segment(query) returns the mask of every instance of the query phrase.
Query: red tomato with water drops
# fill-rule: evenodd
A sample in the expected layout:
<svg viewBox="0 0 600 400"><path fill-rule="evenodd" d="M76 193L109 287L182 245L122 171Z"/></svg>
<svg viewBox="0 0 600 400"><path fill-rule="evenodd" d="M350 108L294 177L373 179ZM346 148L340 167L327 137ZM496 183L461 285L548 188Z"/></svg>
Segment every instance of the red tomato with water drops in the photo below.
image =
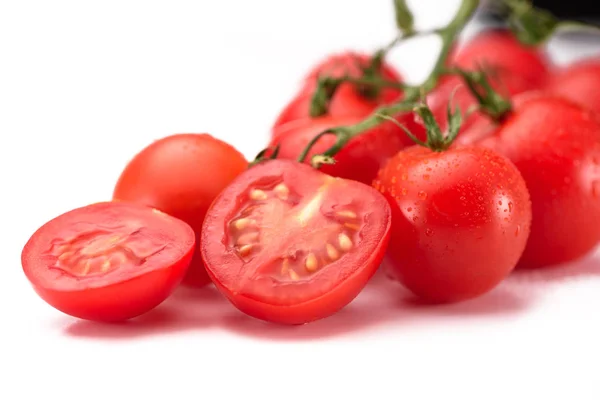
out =
<svg viewBox="0 0 600 400"><path fill-rule="evenodd" d="M338 78L346 75L357 78L363 77L363 69L370 66L371 56L355 52L347 52L340 54L332 55L321 62L311 70L303 80L300 92L291 102L287 104L278 117L273 128L275 135L279 127L291 121L310 117L310 106L313 95L316 89L319 76L329 76ZM380 105L392 103L402 97L402 91L395 88L382 88L374 99L362 94L354 84L344 82L338 89L331 100L327 115L334 117L344 117L348 116L359 117L366 117ZM401 82L401 76L394 68L384 62L378 72L381 78L394 82Z"/></svg>
<svg viewBox="0 0 600 400"><path fill-rule="evenodd" d="M207 134L177 134L166 137L154 142L135 155L122 172L114 189L113 199L132 202L156 208L189 224L199 236L205 215L211 203L220 191L224 189L233 179L247 168L248 164L243 155L230 145ZM194 255L191 265L183 283L190 286L202 286L210 282L198 250Z"/></svg>
<svg viewBox="0 0 600 400"><path fill-rule="evenodd" d="M583 107L590 109L600 115L600 58L582 60L559 70L550 80L547 90L550 92L577 103Z"/></svg>
<svg viewBox="0 0 600 400"><path fill-rule="evenodd" d="M539 93L535 95L524 94L525 99L515 99L513 110L498 127L489 123L475 126L464 134L464 139L495 150L507 156L518 168L526 181L531 197L533 212L532 230L527 246L519 263L519 267L534 268L556 265L572 261L589 253L600 242L600 123L596 114L564 99Z"/></svg>
<svg viewBox="0 0 600 400"><path fill-rule="evenodd" d="M121 321L138 316L152 309L165 300L182 280L191 261L195 243L194 231L183 222L156 210L142 206L116 202L93 204L67 212L46 223L33 234L24 247L21 258L24 273L40 297L53 307L69 315L84 319L99 321Z"/></svg>
<svg viewBox="0 0 600 400"><path fill-rule="evenodd" d="M390 157L394 156L401 149L412 143L406 134L399 135L397 126L390 122L384 122L376 127L368 130L350 140L335 157L335 164L322 166L321 171L330 175L359 181L367 184L371 184L378 171ZM303 150L313 138L321 132L334 127L353 125L363 120L359 117L336 117L327 116L314 119L305 119L292 122L280 127L275 130L276 133L269 146L273 147L279 144L279 151L278 158L297 160ZM337 139L331 135L326 135L315 144L305 161L309 163L313 155L322 153L331 147ZM410 128L417 126L413 114L407 114L398 121ZM413 130L423 129L421 125Z"/></svg>
<svg viewBox="0 0 600 400"><path fill-rule="evenodd" d="M373 186L386 196L392 209L392 231L387 253L390 262L386 263L388 275L399 281L420 298L432 302L453 302L473 298L489 291L499 284L515 267L527 242L531 220L531 206L525 182L516 168L508 159L488 149L473 147L459 147L437 152L421 146L414 146L400 152L380 172Z"/></svg>
<svg viewBox="0 0 600 400"><path fill-rule="evenodd" d="M391 221L390 209L384 197L369 186L356 182L332 177L303 164L286 160L270 160L254 166L241 175L218 196L207 214L201 237L201 251L208 271L215 284L237 308L251 316L268 321L289 324L302 324L332 315L355 298L380 265L389 237Z"/></svg>

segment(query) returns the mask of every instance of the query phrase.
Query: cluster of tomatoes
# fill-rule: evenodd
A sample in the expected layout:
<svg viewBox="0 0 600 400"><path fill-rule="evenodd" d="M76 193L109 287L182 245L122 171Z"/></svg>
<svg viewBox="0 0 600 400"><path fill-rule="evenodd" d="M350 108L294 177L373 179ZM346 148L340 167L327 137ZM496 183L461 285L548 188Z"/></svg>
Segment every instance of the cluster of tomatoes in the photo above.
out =
<svg viewBox="0 0 600 400"><path fill-rule="evenodd" d="M542 50L523 46L509 31L493 30L483 32L452 53L447 65L473 71L483 64L493 68L490 83L511 105L493 118L476 105L481 101L456 75L444 76L426 98L426 105L444 133L455 128L446 110L450 101L471 113L464 119L455 141L439 148L414 143L413 138L429 143L431 134L414 112L404 112L354 137L334 156L335 162L317 169L296 160L312 139L325 129L358 124L380 106L400 101L404 94L399 85L385 85L370 93L350 81L342 83L333 94L325 114L311 118L311 102L321 76L360 78L371 64L371 57L351 52L330 56L304 77L299 93L283 110L273 127L270 148L278 148L277 157L251 165L235 148L207 134L176 134L151 143L130 161L115 186L113 200L84 206L56 217L37 230L22 249L23 270L38 294L54 308L76 317L100 321L117 321L133 318L158 306L181 284L198 287L213 283L237 308L251 316L272 322L299 324L330 316L356 297L386 258L386 274L428 302L452 302L470 299L490 291L517 267L538 268L562 265L590 253L600 241L600 59L582 61L564 68L553 67ZM385 62L378 65L377 75L387 82L402 83L401 75ZM324 135L312 148L306 161L330 148L337 138ZM210 170L210 179L198 179L193 171Z"/></svg>

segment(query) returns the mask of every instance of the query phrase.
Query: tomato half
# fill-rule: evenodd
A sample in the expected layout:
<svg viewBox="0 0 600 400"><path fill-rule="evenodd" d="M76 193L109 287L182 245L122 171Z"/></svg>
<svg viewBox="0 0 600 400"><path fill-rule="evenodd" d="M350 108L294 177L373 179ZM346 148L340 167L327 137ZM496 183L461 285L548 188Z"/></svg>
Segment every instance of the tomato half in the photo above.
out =
<svg viewBox="0 0 600 400"><path fill-rule="evenodd" d="M41 298L60 311L79 318L100 321L121 321L138 316L154 308L167 298L183 278L191 260L195 243L194 232L187 224L156 210L142 206L116 202L105 202L90 205L67 212L46 223L33 234L22 250L22 264L25 275Z"/></svg>
<svg viewBox="0 0 600 400"><path fill-rule="evenodd" d="M392 231L387 253L390 262L386 264L386 272L422 299L433 302L453 302L473 298L493 289L514 269L526 245L531 223L531 205L525 182L516 167L506 158L488 149L473 147L453 148L439 153L418 145L399 152L380 172L374 186L383 193L390 203L392 211Z"/></svg>
<svg viewBox="0 0 600 400"><path fill-rule="evenodd" d="M133 202L158 209L189 224L194 230L199 235L206 212L217 194L229 184L233 179L247 168L248 164L243 155L230 145L207 134L176 134L161 139L152 143L137 154L127 165L121 174L114 189L113 199ZM183 283L189 286L201 286L210 282L203 265L200 254L196 251Z"/></svg>
<svg viewBox="0 0 600 400"><path fill-rule="evenodd" d="M575 102L584 107L590 109L600 115L600 57L593 59L585 59L561 69L553 76L547 88L549 92L553 93Z"/></svg>
<svg viewBox="0 0 600 400"><path fill-rule="evenodd" d="M310 117L310 105L320 76L327 76L338 78L346 75L357 78L362 77L364 68L368 67L371 62L371 56L355 52L340 53L328 57L312 68L304 79L299 93L284 107L273 126L275 136L277 128L291 121ZM365 117L380 105L394 102L402 96L402 90L386 87L381 89L375 98L371 98L362 94L355 84L345 83L340 86L331 100L327 115L335 117L344 117L348 116ZM401 75L386 63L382 63L378 72L381 78L394 82L401 82Z"/></svg>
<svg viewBox="0 0 600 400"><path fill-rule="evenodd" d="M403 132L399 133L399 128L391 122L386 122L368 130L349 141L335 157L335 164L321 166L321 171L333 176L360 181L370 185L380 169L387 160L409 144L410 138ZM314 137L321 132L334 127L353 125L361 121L361 117L336 117L327 116L314 119L307 118L289 123L275 130L276 134L270 143L270 147L279 146L279 158L296 160L303 150ZM305 162L309 163L313 155L324 152L335 143L336 139L331 135L325 135L312 148ZM409 128L417 125L412 114L406 114L404 119L399 121Z"/></svg>
<svg viewBox="0 0 600 400"><path fill-rule="evenodd" d="M336 312L355 298L379 266L388 241L391 217L389 207L384 197L369 186L357 182L332 177L303 164L286 160L270 160L253 167L241 175L217 197L207 214L202 231L201 250L208 271L219 290L240 310L256 318L279 323L300 324L326 317Z"/></svg>

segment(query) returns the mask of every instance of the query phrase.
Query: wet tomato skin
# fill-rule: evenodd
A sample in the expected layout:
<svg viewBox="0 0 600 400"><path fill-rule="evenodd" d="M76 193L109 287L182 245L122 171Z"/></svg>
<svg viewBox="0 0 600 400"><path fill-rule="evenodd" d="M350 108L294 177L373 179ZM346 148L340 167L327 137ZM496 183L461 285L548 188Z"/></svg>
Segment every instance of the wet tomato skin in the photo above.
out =
<svg viewBox="0 0 600 400"><path fill-rule="evenodd" d="M133 202L158 209L189 224L199 236L205 215L211 203L220 191L226 187L233 179L247 168L248 164L243 155L230 145L208 134L189 134L170 135L150 144L133 157L123 170L114 188L113 199ZM198 251L194 254L192 262L184 281L185 285L198 287L208 284L210 280L206 272Z"/></svg>
<svg viewBox="0 0 600 400"><path fill-rule="evenodd" d="M473 127L466 131L463 140L493 149L507 156L518 168L526 181L531 197L533 212L532 230L527 246L519 263L520 268L536 268L562 265L588 254L600 241L600 122L594 113L560 97L540 92L532 95L525 94L515 99L513 110L499 126L489 123Z"/></svg>
<svg viewBox="0 0 600 400"><path fill-rule="evenodd" d="M104 322L115 322L127 320L148 312L164 301L181 282L189 266L195 245L195 237L191 228L181 221L143 206L113 202L93 204L64 213L46 223L34 233L23 248L21 259L24 272L37 294L50 305L66 314L83 319ZM67 243L69 237L80 237L80 251L91 245L94 233L99 229L108 235L125 235L124 245L130 247L128 251L141 250L140 259L144 261L139 265L127 265L125 261L116 262L107 273L97 273L93 275L77 274L55 267L61 260L57 257L64 256L66 251L77 251L78 247L70 246L64 251L51 252L55 243ZM137 239L127 239L128 224L135 224ZM137 240L138 247L128 246L128 241ZM83 256L80 260L73 258L76 262L85 263L87 257ZM117 226L112 231L108 226ZM113 251L107 246L107 252Z"/></svg>
<svg viewBox="0 0 600 400"><path fill-rule="evenodd" d="M385 199L369 186L357 182L331 177L303 164L287 160L271 160L253 167L241 175L217 197L207 215L202 231L201 250L208 272L216 286L239 310L258 319L283 324L303 324L332 315L354 299L379 267L388 242L391 219L390 209ZM246 254L238 251L241 247L232 247L232 238L228 227L235 227L241 213L254 222L260 237L253 252ZM340 208L354 210L349 214L351 229L331 220L331 215L339 212ZM277 194L282 184L289 195L289 203L270 198ZM255 187L272 187L276 189L264 189L259 200L252 200ZM313 261L319 265L316 271L308 272L301 270L308 267L313 254ZM329 231L340 235L339 243L322 235ZM342 232L346 237L342 242ZM288 270L288 260L292 263Z"/></svg>
<svg viewBox="0 0 600 400"><path fill-rule="evenodd" d="M525 183L518 171L507 159L488 149L469 147L456 148L436 153L419 145L402 151L381 170L373 186L385 195L392 208L392 231L387 253L389 261L386 265L387 273L425 301L440 303L466 300L488 292L501 282L515 267L527 242L531 220L531 206Z"/></svg>
<svg viewBox="0 0 600 400"><path fill-rule="evenodd" d="M408 145L409 138L405 133L400 134L397 126L390 122L385 122L351 139L335 157L336 163L331 165L322 165L321 171L333 176L359 181L370 185L380 169L389 158ZM268 146L273 147L279 145L278 157L284 159L297 160L302 151L315 136L324 130L335 127L353 125L363 120L358 117L336 117L326 116L313 119L298 120L287 124L275 130L276 134ZM323 137L314 145L305 162L309 163L313 155L322 153L331 147L337 139L333 136L328 135ZM417 125L412 116L407 114L401 122L414 132L413 125Z"/></svg>

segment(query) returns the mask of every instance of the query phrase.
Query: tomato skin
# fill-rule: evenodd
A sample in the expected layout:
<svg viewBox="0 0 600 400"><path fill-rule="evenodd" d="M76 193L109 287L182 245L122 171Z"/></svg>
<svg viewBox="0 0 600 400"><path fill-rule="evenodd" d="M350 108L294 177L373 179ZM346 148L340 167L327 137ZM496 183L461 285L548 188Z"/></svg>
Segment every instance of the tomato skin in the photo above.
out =
<svg viewBox="0 0 600 400"><path fill-rule="evenodd" d="M516 37L510 31L502 29L489 29L477 35L456 52L451 64L469 70L474 70L484 66L492 67L503 86L510 94L515 94L538 89L545 85L550 75L550 62L546 54L534 47L528 47L520 43Z"/></svg>
<svg viewBox="0 0 600 400"><path fill-rule="evenodd" d="M486 130L482 132L466 132L466 137L479 137L478 145L491 148L507 156L518 168L525 179L531 196L533 211L532 231L527 246L519 263L520 268L537 268L558 265L580 258L591 251L600 242L600 121L592 112L559 97L539 93L534 96L528 95L525 100L516 99L513 111L498 128L491 125L471 128Z"/></svg>
<svg viewBox="0 0 600 400"><path fill-rule="evenodd" d="M408 145L410 138L405 134L399 135L398 127L390 122L385 122L357 136L348 142L335 157L336 163L331 165L323 165L320 170L332 176L359 181L370 185L385 162L399 151ZM296 160L306 146L316 135L325 130L333 127L354 125L362 120L357 117L347 117L343 118L326 116L315 119L306 119L292 122L276 129L276 135L268 146L272 147L280 145L278 158ZM331 135L326 135L317 142L305 160L306 163L310 163L311 157L316 154L322 153L335 143L335 137ZM407 114L403 120L399 121L409 128L417 125L411 114Z"/></svg>
<svg viewBox="0 0 600 400"><path fill-rule="evenodd" d="M114 189L113 199L137 203L155 208L184 221L190 225L199 236L204 217L211 203L217 195L222 190L238 175L248 167L248 163L242 154L230 145L207 134L175 134L154 142L138 153L127 165L121 174ZM205 270L199 251L194 254L192 262L184 281L185 285L198 287L208 284L210 280Z"/></svg>
<svg viewBox="0 0 600 400"><path fill-rule="evenodd" d="M151 208L125 203L106 202L93 204L67 212L47 222L34 233L23 248L21 257L24 273L37 294L48 304L64 313L78 318L103 322L116 322L134 318L151 310L164 301L181 282L190 264L195 245L195 236L191 228L183 222L162 213L157 214ZM148 257L144 265L129 266L129 271L122 272L118 270L99 277L74 277L63 272L51 271L49 266L56 262L57 257L43 253L48 249L50 243L58 238L71 236L78 231L77 225L88 223L100 223L110 220L111 213L123 221L134 217L144 222L145 230L154 227L154 233L161 243L170 246L171 250Z"/></svg>
<svg viewBox="0 0 600 400"><path fill-rule="evenodd" d="M308 166L293 161L276 159L264 162L253 167L237 178L217 197L206 217L202 231L201 250L208 272L216 286L239 310L253 317L267 321L285 324L303 324L332 315L354 299L379 267L388 242L391 223L390 209L384 198L369 186L356 182L330 177ZM246 192L256 184L274 181L279 179L302 198L309 198L311 203L318 196L325 196L314 209L321 213L343 205L355 205L369 216L360 232L360 243L315 274L315 278L293 282L281 282L276 278L247 276L270 264L272 259L283 255L279 252L304 246L322 247L326 244L320 241L309 243L324 225L311 220L305 225L300 225L301 235L290 234L295 227L286 225L275 233L279 237L289 236L293 243L285 243L279 247L271 241L261 243L262 251L247 261L241 260L227 244L229 240L224 230L243 205ZM329 185L328 191L322 192L323 185ZM276 220L284 219L277 215Z"/></svg>
<svg viewBox="0 0 600 400"><path fill-rule="evenodd" d="M585 59L561 69L552 77L547 88L548 92L552 93L572 101L599 114L600 114L600 57L593 59Z"/></svg>
<svg viewBox="0 0 600 400"><path fill-rule="evenodd" d="M525 183L515 166L504 157L488 149L473 147L458 147L442 152L434 152L422 146L413 146L402 151L381 170L373 186L386 196L392 208L392 231L387 253L389 261L386 265L388 275L397 280L422 299L436 303L455 302L472 298L488 292L502 281L515 267L525 247L531 223L531 206Z"/></svg>
<svg viewBox="0 0 600 400"><path fill-rule="evenodd" d="M281 112L273 126L273 135L280 126L292 121L310 117L310 106L313 95L316 89L319 76L327 75L333 77L340 77L346 75L359 78L362 74L362 67L367 67L371 61L370 56L355 52L347 52L332 55L323 60L310 71L304 79L300 90L296 97L289 102ZM346 83L340 86L331 100L327 115L335 117L345 117L349 116L360 117L365 117L380 105L392 103L400 98L402 94L401 90L390 88L382 88L377 99L370 99L360 94L352 84ZM387 80L395 82L401 82L401 76L394 68L384 62L380 70L382 77Z"/></svg>

